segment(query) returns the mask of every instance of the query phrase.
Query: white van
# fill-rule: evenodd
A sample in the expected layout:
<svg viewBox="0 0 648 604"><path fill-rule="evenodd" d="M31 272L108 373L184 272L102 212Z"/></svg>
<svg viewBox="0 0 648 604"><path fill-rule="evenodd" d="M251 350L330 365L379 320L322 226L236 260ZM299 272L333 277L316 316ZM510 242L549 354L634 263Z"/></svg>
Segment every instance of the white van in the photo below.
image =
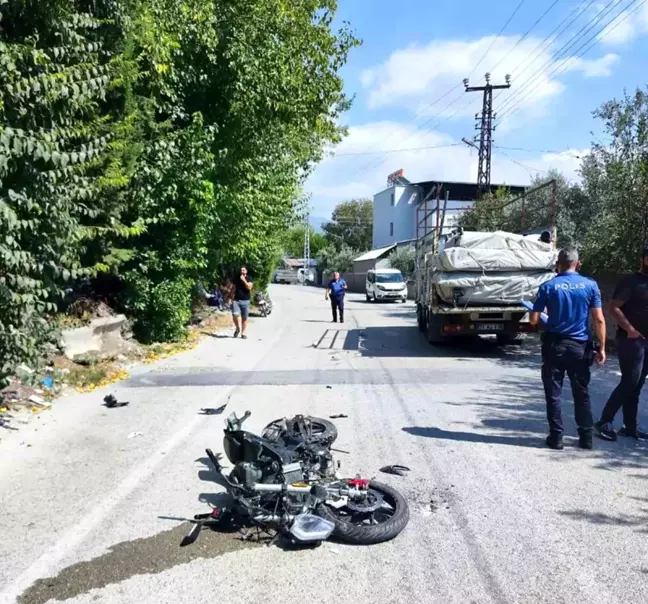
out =
<svg viewBox="0 0 648 604"><path fill-rule="evenodd" d="M368 271L366 279L366 297L367 301L373 301L390 300L406 302L408 297L408 292L407 285L400 271L396 269L373 269Z"/></svg>

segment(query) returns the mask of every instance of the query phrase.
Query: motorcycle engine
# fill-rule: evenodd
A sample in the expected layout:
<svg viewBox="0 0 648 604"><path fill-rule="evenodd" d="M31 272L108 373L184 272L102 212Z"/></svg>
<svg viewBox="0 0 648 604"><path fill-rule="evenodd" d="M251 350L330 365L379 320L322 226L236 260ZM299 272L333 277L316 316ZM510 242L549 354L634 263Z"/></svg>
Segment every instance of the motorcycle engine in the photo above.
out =
<svg viewBox="0 0 648 604"><path fill-rule="evenodd" d="M334 477L336 470L332 455L328 448L314 446L309 449L308 462L306 469L307 477L312 480L315 480L319 478L325 478Z"/></svg>
<svg viewBox="0 0 648 604"><path fill-rule="evenodd" d="M261 482L263 474L260 468L256 464L247 462L239 462L234 467L230 476L239 484L243 485L248 488L252 488L256 483Z"/></svg>

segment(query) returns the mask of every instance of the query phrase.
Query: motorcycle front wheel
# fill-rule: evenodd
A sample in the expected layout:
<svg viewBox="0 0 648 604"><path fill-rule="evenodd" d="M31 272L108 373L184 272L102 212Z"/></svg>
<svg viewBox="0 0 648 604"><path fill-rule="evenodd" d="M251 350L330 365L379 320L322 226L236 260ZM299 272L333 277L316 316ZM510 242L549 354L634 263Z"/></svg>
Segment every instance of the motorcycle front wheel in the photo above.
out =
<svg viewBox="0 0 648 604"><path fill-rule="evenodd" d="M349 505L339 508L334 508L322 503L315 512L321 517L331 522L335 525L333 536L341 541L351 544L360 545L370 545L385 542L394 538L404 530L409 520L409 508L404 496L390 486L372 480L369 484L369 493L367 501L354 506L352 501ZM376 508L377 503L381 504Z"/></svg>
<svg viewBox="0 0 648 604"><path fill-rule="evenodd" d="M321 418L307 416L303 419L310 424L310 434L296 434L294 429L291 434L287 434L284 428L284 421L289 425L296 423L296 418L288 419L278 419L273 421L264 428L262 435L265 439L277 442L291 436L308 444L322 443L329 445L333 444L338 436L338 431L335 425L331 422Z"/></svg>

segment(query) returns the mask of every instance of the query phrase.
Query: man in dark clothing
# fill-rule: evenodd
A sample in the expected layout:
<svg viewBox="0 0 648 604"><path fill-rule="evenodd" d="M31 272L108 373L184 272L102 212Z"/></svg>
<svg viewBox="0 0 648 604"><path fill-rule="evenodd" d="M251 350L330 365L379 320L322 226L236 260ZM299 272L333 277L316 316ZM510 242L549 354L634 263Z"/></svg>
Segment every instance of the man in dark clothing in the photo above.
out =
<svg viewBox="0 0 648 604"><path fill-rule="evenodd" d="M546 311L548 318L542 341L542 378L545 394L550 433L545 442L552 449L563 450L563 426L560 400L565 373L569 376L574 400L576 421L580 438L580 448L591 449L593 421L588 387L590 380L590 367L593 357L593 345L590 341L588 322L592 316L596 335L603 346L596 359L598 365L603 364L606 359L604 345L606 338L606 327L602 309L600 290L597 283L578 274L579 259L577 250L562 250L559 255L557 276L540 287L531 315L531 324L538 325L542 311Z"/></svg>
<svg viewBox="0 0 648 604"><path fill-rule="evenodd" d="M612 424L617 413L622 407L624 425L617 434L639 440L648 440L648 434L639 428L637 420L640 394L648 374L648 247L643 252L639 271L622 279L617 285L609 305L610 311L618 326L617 335L617 350L620 369L622 376L619 384L610 397L596 426L597 434L607 440L614 441L618 438Z"/></svg>
<svg viewBox="0 0 648 604"><path fill-rule="evenodd" d="M339 309L340 322L344 324L344 303L345 293L347 289L347 284L340 276L339 272L335 272L333 275L333 279L328 283L325 295L326 301L330 298L333 318L333 322L338 322L338 311Z"/></svg>
<svg viewBox="0 0 648 604"><path fill-rule="evenodd" d="M247 339L246 331L250 308L251 291L253 286L252 282L248 280L248 272L246 266L242 266L239 274L233 280L230 295L231 299L233 320L235 327L234 339L240 335L242 339Z"/></svg>

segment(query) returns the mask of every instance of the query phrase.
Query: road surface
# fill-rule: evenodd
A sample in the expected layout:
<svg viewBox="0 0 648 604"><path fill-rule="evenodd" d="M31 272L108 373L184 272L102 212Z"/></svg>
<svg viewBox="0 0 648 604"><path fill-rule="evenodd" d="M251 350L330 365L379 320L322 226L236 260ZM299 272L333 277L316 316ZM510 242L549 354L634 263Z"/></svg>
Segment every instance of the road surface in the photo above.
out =
<svg viewBox="0 0 648 604"><path fill-rule="evenodd" d="M195 351L134 371L129 380L106 390L64 399L20 432L3 433L0 445L0 502L2 509L0 584L5 601L32 604L59 601L74 603L283 603L288 600L315 603L574 603L648 602L648 496L647 447L630 443L598 443L595 452L583 452L568 437L563 453L542 448L546 429L536 346L501 350L487 342L475 346L434 349L416 331L412 305L368 305L361 296L349 295L346 325L331 325L321 290L280 285L272 289L277 313L253 323L248 341L209 337ZM243 542L230 535L205 533L194 547L177 547L188 526L181 520L207 510L206 503L222 499L203 456L205 447L221 448L223 416L200 415L201 407L216 408L228 401L228 411L252 411L247 429L258 429L274 418L299 412L323 416L344 413L350 417L338 420L342 465L349 475L376 476L382 465L398 463L411 467L408 477L380 476L405 494L411 505L411 523L395 541L362 549L328 542L316 550L295 552ZM596 373L592 388L598 410L617 379L613 360L608 368ZM100 402L108 391L131 405L108 411ZM568 435L575 437L571 403L565 403Z"/></svg>

